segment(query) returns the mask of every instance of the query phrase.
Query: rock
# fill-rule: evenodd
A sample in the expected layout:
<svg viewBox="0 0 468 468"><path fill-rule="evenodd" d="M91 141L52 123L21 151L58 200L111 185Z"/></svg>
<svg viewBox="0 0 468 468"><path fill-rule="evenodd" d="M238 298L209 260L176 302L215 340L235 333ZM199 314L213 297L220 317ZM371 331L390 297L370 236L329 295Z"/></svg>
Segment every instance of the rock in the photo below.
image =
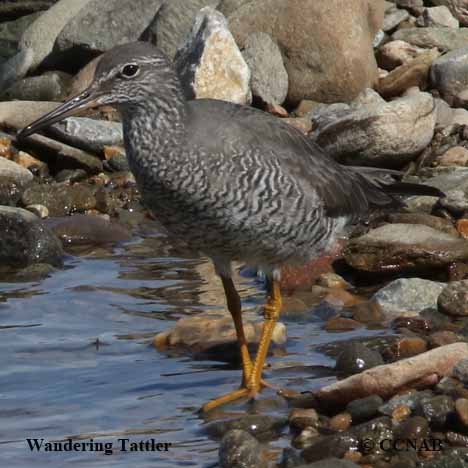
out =
<svg viewBox="0 0 468 468"><path fill-rule="evenodd" d="M369 324L382 322L384 317L381 309L379 305L374 301L367 301L360 304L356 304L356 305L352 307L352 318L357 321L363 323L369 323Z"/></svg>
<svg viewBox="0 0 468 468"><path fill-rule="evenodd" d="M18 185L15 180L5 176L0 176L0 205L11 206L16 206L21 197L24 188Z"/></svg>
<svg viewBox="0 0 468 468"><path fill-rule="evenodd" d="M89 153L38 134L33 134L22 141L22 144L29 148L36 149L38 152L45 153L49 156L49 166L54 165L58 169L83 169L88 174L97 174L103 171L103 166L101 160ZM52 157L53 154L56 158Z"/></svg>
<svg viewBox="0 0 468 468"><path fill-rule="evenodd" d="M377 68L373 51L373 39L382 25L384 5L383 1L375 1L361 0L343 3L339 0L330 0L325 3L312 0L260 0L244 4L229 16L229 27L239 46L243 48L249 34L256 32L268 33L277 42L284 54L285 65L289 78L288 102L295 104L306 98L322 102L351 101L364 89L373 85L377 78Z"/></svg>
<svg viewBox="0 0 468 468"><path fill-rule="evenodd" d="M185 0L172 0L164 2L162 7L159 12L154 23L150 26L150 30L154 37L154 41L162 52L172 59L174 58L177 50L184 42L189 34L194 22L195 18L201 9L205 7L217 8L220 0L192 0L188 2Z"/></svg>
<svg viewBox="0 0 468 468"><path fill-rule="evenodd" d="M456 108L458 109L453 109L451 124L463 126L464 125L468 125L468 111L465 109L460 109Z"/></svg>
<svg viewBox="0 0 468 468"><path fill-rule="evenodd" d="M253 96L260 98L264 103L283 103L286 98L288 91L288 76L283 63L283 59L279 47L268 34L262 33L253 33L247 38L243 52L243 56L251 72L251 87Z"/></svg>
<svg viewBox="0 0 468 468"><path fill-rule="evenodd" d="M426 49L421 48L400 40L395 40L386 43L378 50L377 59L379 67L388 70L392 70L397 67L410 61L426 51Z"/></svg>
<svg viewBox="0 0 468 468"><path fill-rule="evenodd" d="M64 245L79 245L86 244L99 245L126 241L130 239L131 235L128 229L122 225L116 222L111 222L99 216L75 214L75 215L62 218L55 218L50 220L47 224Z"/></svg>
<svg viewBox="0 0 468 468"><path fill-rule="evenodd" d="M58 183L65 182L69 184L73 184L73 183L85 180L87 177L87 173L82 169L64 169L57 173L54 180Z"/></svg>
<svg viewBox="0 0 468 468"><path fill-rule="evenodd" d="M307 409L301 408L295 408L290 411L289 417L289 424L292 429L298 430L302 430L308 427L317 427L319 422L319 416L316 410L312 408Z"/></svg>
<svg viewBox="0 0 468 468"><path fill-rule="evenodd" d="M431 27L433 26L438 27L459 28L459 22L451 13L449 9L445 6L437 6L435 7L431 7L425 8L423 14L418 18L417 22L418 26L427 27Z"/></svg>
<svg viewBox="0 0 468 468"><path fill-rule="evenodd" d="M18 130L24 127L40 117L56 108L59 104L55 102L16 101L10 101L8 102L0 102L0 127L11 128Z"/></svg>
<svg viewBox="0 0 468 468"><path fill-rule="evenodd" d="M33 174L27 169L18 164L3 157L0 157L0 177L7 177L13 182L20 187L25 188L32 182L33 178Z"/></svg>
<svg viewBox="0 0 468 468"><path fill-rule="evenodd" d="M358 468L359 466L351 461L344 459L340 459L331 457L317 461L312 463L308 463L307 465L302 465L298 468L353 468Z"/></svg>
<svg viewBox="0 0 468 468"><path fill-rule="evenodd" d="M317 279L316 283L317 285L325 288L340 289L351 289L351 285L341 276L335 273L332 272L328 273L324 273L320 275Z"/></svg>
<svg viewBox="0 0 468 468"><path fill-rule="evenodd" d="M437 163L442 166L468 166L468 149L460 146L455 146L446 151L444 154L437 158Z"/></svg>
<svg viewBox="0 0 468 468"><path fill-rule="evenodd" d="M448 103L452 103L457 95L462 91L468 88L468 47L464 46L448 53L435 60L431 68L430 77L432 86L437 89Z"/></svg>
<svg viewBox="0 0 468 468"><path fill-rule="evenodd" d="M379 408L380 413L388 416L392 415L397 408L404 406L408 408L412 412L416 410L420 405L424 401L433 397L434 395L431 390L415 391L414 390L409 393L404 394L395 396L390 399Z"/></svg>
<svg viewBox="0 0 468 468"><path fill-rule="evenodd" d="M259 442L251 435L248 432L240 430L230 430L222 439L219 450L219 464L220 468L267 468L267 462L262 452Z"/></svg>
<svg viewBox="0 0 468 468"><path fill-rule="evenodd" d="M13 156L13 161L32 172L34 174L39 176L44 177L48 175L48 167L44 162L39 160L27 153L22 151L18 151L18 153Z"/></svg>
<svg viewBox="0 0 468 468"><path fill-rule="evenodd" d="M454 403L451 397L444 395L439 395L430 399L423 401L419 409L420 414L433 426L440 428L444 428L447 421L448 416L453 412L454 408Z"/></svg>
<svg viewBox="0 0 468 468"><path fill-rule="evenodd" d="M451 331L445 330L443 331L438 331L430 335L429 341L431 348L442 346L455 343L461 341L458 335Z"/></svg>
<svg viewBox="0 0 468 468"><path fill-rule="evenodd" d="M250 83L250 71L228 28L226 20L222 14L207 6L201 10L197 16L188 40L177 52L175 59L175 65L181 79L187 98L211 98L224 100L246 105L251 100Z"/></svg>
<svg viewBox="0 0 468 468"><path fill-rule="evenodd" d="M87 186L80 184L75 185L61 184L44 185L34 185L28 188L23 194L22 201L25 206L39 204L46 206L49 211L50 216L64 216L76 212L80 212L96 208L96 200L92 189Z"/></svg>
<svg viewBox="0 0 468 468"><path fill-rule="evenodd" d="M462 281L455 281L448 284L439 295L438 300L439 311L455 317L463 316L468 316L468 280L464 280Z"/></svg>
<svg viewBox="0 0 468 468"><path fill-rule="evenodd" d="M341 162L357 165L365 165L391 167L398 167L413 160L420 152L428 146L433 137L436 118L434 100L429 94L420 92L411 93L387 103L374 90L366 90L350 108L330 108L325 111L318 110L312 113L312 120L316 125L310 137L330 154Z"/></svg>
<svg viewBox="0 0 468 468"><path fill-rule="evenodd" d="M460 360L454 367L452 373L453 376L465 385L467 385L468 383L468 359L464 359Z"/></svg>
<svg viewBox="0 0 468 468"><path fill-rule="evenodd" d="M87 118L72 117L51 126L48 130L54 137L65 143L96 154L103 154L105 146L119 145L123 145L123 132L121 123Z"/></svg>
<svg viewBox="0 0 468 468"><path fill-rule="evenodd" d="M133 0L107 0L103 2L99 0L91 0L86 6L70 19L57 37L54 52L64 54L63 56L73 56L73 66L83 66L97 55L106 51L118 45L139 40L145 31L153 22L164 0L139 0L137 9Z"/></svg>
<svg viewBox="0 0 468 468"><path fill-rule="evenodd" d="M418 337L404 337L400 339L392 346L391 351L396 359L411 357L419 354L428 350L427 341L422 338Z"/></svg>
<svg viewBox="0 0 468 468"><path fill-rule="evenodd" d="M29 67L31 70L36 68L52 55L57 37L70 20L89 4L91 0L84 0L80 1L72 0L60 0L35 20L25 31L20 40L20 50L32 49L32 60Z"/></svg>
<svg viewBox="0 0 468 468"><path fill-rule="evenodd" d="M30 48L25 48L17 53L8 60L6 62L0 63L0 88L6 90L17 81L25 76L33 63L33 50Z"/></svg>
<svg viewBox="0 0 468 468"><path fill-rule="evenodd" d="M379 407L384 403L381 397L377 395L372 395L361 399L357 399L349 403L345 410L351 414L353 423L359 423L368 420L377 415Z"/></svg>
<svg viewBox="0 0 468 468"><path fill-rule="evenodd" d="M379 365L383 364L382 356L377 351L373 351L363 344L355 342L344 345L342 350L336 359L335 370L340 373L347 375L355 374Z"/></svg>
<svg viewBox="0 0 468 468"><path fill-rule="evenodd" d="M408 11L401 9L393 9L385 14L382 29L385 32L389 32L393 30L402 22L408 19L410 15L409 15Z"/></svg>
<svg viewBox="0 0 468 468"><path fill-rule="evenodd" d="M314 439L320 436L318 430L312 427L307 427L294 437L291 444L294 448L301 449L309 446L313 443Z"/></svg>
<svg viewBox="0 0 468 468"><path fill-rule="evenodd" d="M398 425L395 431L396 432L395 437L400 440L418 440L420 441L425 438L429 435L429 425L427 420L423 417L419 416L415 416L404 421Z"/></svg>
<svg viewBox="0 0 468 468"><path fill-rule="evenodd" d="M456 226L457 231L463 238L468 240L468 219L461 219L457 221Z"/></svg>
<svg viewBox="0 0 468 468"><path fill-rule="evenodd" d="M415 58L396 68L383 78L380 79L377 88L379 92L383 97L390 98L398 96L402 94L411 87L418 87L421 89L425 89L427 85L429 71L433 62L440 54L436 48L416 56Z"/></svg>
<svg viewBox="0 0 468 468"><path fill-rule="evenodd" d="M177 321L175 326L172 330L158 334L154 340L154 345L159 349L164 349L168 347L177 347L187 348L198 351L206 351L224 344L232 344L237 353L237 345L235 329L231 316L220 317L209 313L202 313L192 317L181 318ZM258 343L262 328L262 323L258 321L244 320L244 330L248 343ZM286 339L284 323L277 323L273 337L272 342L278 345L284 344Z"/></svg>
<svg viewBox="0 0 468 468"><path fill-rule="evenodd" d="M44 101L63 101L68 94L71 81L71 77L67 74L62 72L47 72L42 75L25 78L17 82L6 90L2 95L2 99L9 100Z"/></svg>
<svg viewBox="0 0 468 468"><path fill-rule="evenodd" d="M62 263L63 251L60 242L50 230L33 214L23 209L2 206L0 209L0 229L2 233L0 240L0 262L3 267L25 267L32 264L39 263L45 263L60 267Z"/></svg>
<svg viewBox="0 0 468 468"><path fill-rule="evenodd" d="M44 205L36 204L32 204L34 205L30 205L26 206L26 210L27 210L36 215L38 218L43 219L47 218L49 215L49 210Z"/></svg>
<svg viewBox="0 0 468 468"><path fill-rule="evenodd" d="M3 45L0 46L1 51L0 55L5 58L11 58L17 51L18 43L22 35L29 25L37 19L42 14L38 12L23 16L22 16L12 21L3 21L4 17L2 15L2 21L0 24L0 43L4 43L11 44L12 48L11 53L3 54Z"/></svg>
<svg viewBox="0 0 468 468"><path fill-rule="evenodd" d="M437 307L437 299L446 284L417 278L396 279L373 295L373 300L377 302L384 314L385 320L391 320L397 317L402 316L408 317L417 316L424 309Z"/></svg>
<svg viewBox="0 0 468 468"><path fill-rule="evenodd" d="M333 332L348 331L363 327L360 323L352 319L347 318L343 317L336 317L328 320L327 321L324 327L325 330L329 332Z"/></svg>
<svg viewBox="0 0 468 468"><path fill-rule="evenodd" d="M437 380L437 376L445 376L450 374L454 366L462 359L468 357L468 343L457 343L434 349L410 358L405 359L389 364L378 366L322 388L316 396L322 404L336 404L341 405L358 398L362 398L374 394L379 395L383 398L388 398L396 393L403 387L409 384L414 385L418 380L433 385Z"/></svg>
<svg viewBox="0 0 468 468"><path fill-rule="evenodd" d="M349 265L358 270L370 272L396 272L415 271L430 268L440 268L445 267L454 262L458 261L462 262L468 260L468 242L458 237L443 233L427 226L407 224L388 224L370 231L366 235L350 240L344 250L344 258Z"/></svg>
<svg viewBox="0 0 468 468"><path fill-rule="evenodd" d="M332 417L329 422L329 426L331 430L338 432L340 432L348 430L352 423L352 418L350 413L344 412L345 413L340 413Z"/></svg>
<svg viewBox="0 0 468 468"><path fill-rule="evenodd" d="M451 221L447 220L447 219L434 216L423 213L393 213L387 216L388 222L398 224L419 224L427 226L437 230L454 236L458 236L458 233Z"/></svg>
<svg viewBox="0 0 468 468"><path fill-rule="evenodd" d="M450 51L464 47L465 47L468 40L468 30L463 28L458 29L434 27L429 27L425 28L402 28L395 32L392 37L395 40L402 40L416 46L426 48L437 48L441 51Z"/></svg>
<svg viewBox="0 0 468 468"><path fill-rule="evenodd" d="M227 18L245 4L254 1L252 0L221 0L217 9Z"/></svg>
<svg viewBox="0 0 468 468"><path fill-rule="evenodd" d="M411 410L408 406L404 405L400 405L393 410L391 414L392 420L396 423L400 423L408 418L411 414Z"/></svg>
<svg viewBox="0 0 468 468"><path fill-rule="evenodd" d="M464 398L460 398L456 400L455 405L455 409L457 416L459 420L464 426L468 426L468 399Z"/></svg>
<svg viewBox="0 0 468 468"><path fill-rule="evenodd" d="M450 10L453 16L459 21L462 26L468 26L468 4L467 0L432 0L431 4L438 5L442 5L447 6Z"/></svg>
<svg viewBox="0 0 468 468"><path fill-rule="evenodd" d="M14 1L5 1L0 4L0 16L2 19L2 21L7 21L14 20L20 17L34 13L40 13L45 10L51 7L57 0L26 0L18 1L12 0Z"/></svg>
<svg viewBox="0 0 468 468"><path fill-rule="evenodd" d="M212 438L220 438L224 436L232 430L238 430L245 431L259 440L267 440L282 431L287 425L288 420L285 418L275 416L251 414L235 418L215 421L204 427L206 431Z"/></svg>

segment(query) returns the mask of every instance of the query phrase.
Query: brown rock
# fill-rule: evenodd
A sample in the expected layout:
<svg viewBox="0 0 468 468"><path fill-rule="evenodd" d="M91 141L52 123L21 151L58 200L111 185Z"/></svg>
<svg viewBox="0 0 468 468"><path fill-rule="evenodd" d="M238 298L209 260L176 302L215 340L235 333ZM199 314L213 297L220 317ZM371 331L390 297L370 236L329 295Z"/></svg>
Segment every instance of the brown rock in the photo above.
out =
<svg viewBox="0 0 468 468"><path fill-rule="evenodd" d="M39 160L27 153L20 150L13 158L16 163L28 169L37 168L41 170L45 170L48 166L44 162Z"/></svg>
<svg viewBox="0 0 468 468"><path fill-rule="evenodd" d="M400 95L410 88L415 86L421 89L425 89L427 85L429 71L432 63L440 54L437 49L432 49L401 65L393 70L386 76L379 80L377 89L382 96L386 98L392 98Z"/></svg>
<svg viewBox="0 0 468 468"><path fill-rule="evenodd" d="M403 337L392 346L395 352L395 355L400 358L406 358L420 354L427 351L427 344L425 340L421 338L417 337Z"/></svg>
<svg viewBox="0 0 468 468"><path fill-rule="evenodd" d="M379 50L377 56L377 60L380 67L386 70L392 70L399 66L411 61L422 53L426 53L426 49L421 48L400 40L394 40L383 45Z"/></svg>
<svg viewBox="0 0 468 468"><path fill-rule="evenodd" d="M461 281L456 281L448 284L440 294L438 300L438 306L440 311L451 316L468 316L468 280Z"/></svg>
<svg viewBox="0 0 468 468"><path fill-rule="evenodd" d="M324 326L325 330L330 332L335 331L347 331L356 329L362 327L360 323L354 320L342 317L337 317L328 320Z"/></svg>
<svg viewBox="0 0 468 468"><path fill-rule="evenodd" d="M445 330L432 333L429 338L430 347L435 348L459 342L460 340L456 333L452 331Z"/></svg>
<svg viewBox="0 0 468 468"><path fill-rule="evenodd" d="M398 423L408 418L411 414L411 408L408 406L403 404L398 406L393 410L391 415L393 420Z"/></svg>
<svg viewBox="0 0 468 468"><path fill-rule="evenodd" d="M440 166L468 166L468 149L459 146L455 146L446 151L443 155L439 157L436 161Z"/></svg>
<svg viewBox="0 0 468 468"><path fill-rule="evenodd" d="M295 408L290 411L289 417L289 424L291 428L298 430L302 430L308 427L316 427L319 421L319 417L316 410L311 408L309 409L299 408Z"/></svg>
<svg viewBox="0 0 468 468"><path fill-rule="evenodd" d="M323 102L336 102L353 100L364 88L374 85L377 75L377 68L371 43L383 22L384 1L376 1L360 0L345 3L340 0L330 0L326 2L318 2L314 0L257 0L243 5L229 17L230 29L241 49L250 33L263 32L272 36L278 43L283 51L290 82L288 100L293 103L297 103L304 99L311 99Z"/></svg>
<svg viewBox="0 0 468 468"><path fill-rule="evenodd" d="M346 431L350 427L352 422L352 418L350 414L346 412L342 413L340 413L336 415L329 420L329 425L330 429L331 429L338 432Z"/></svg>
<svg viewBox="0 0 468 468"><path fill-rule="evenodd" d="M348 289L352 287L344 278L339 275L335 273L329 272L331 273L325 273L321 275L317 278L317 285L327 288L338 289Z"/></svg>
<svg viewBox="0 0 468 468"><path fill-rule="evenodd" d="M283 121L296 128L306 135L311 131L313 126L312 123L311 119L306 117L298 117L294 118L284 118Z"/></svg>
<svg viewBox="0 0 468 468"><path fill-rule="evenodd" d="M456 400L455 404L455 408L457 416L460 421L464 426L468 426L468 399L462 398L460 398Z"/></svg>
<svg viewBox="0 0 468 468"><path fill-rule="evenodd" d="M13 148L11 142L11 140L7 138L0 138L0 157L5 157L3 158L11 159L13 152Z"/></svg>
<svg viewBox="0 0 468 468"><path fill-rule="evenodd" d="M336 289L329 289L328 294L324 298L324 300L333 306L338 307L351 307L364 302L364 299L360 297L342 289L334 288Z"/></svg>
<svg viewBox="0 0 468 468"><path fill-rule="evenodd" d="M456 343L434 349L410 358L404 359L391 364L381 365L352 376L322 388L317 394L317 397L322 404L337 404L342 405L356 399L376 394L386 398L393 396L402 389L419 381L428 384L434 385L434 376L438 377L450 374L455 364L468 356L468 343Z"/></svg>
<svg viewBox="0 0 468 468"><path fill-rule="evenodd" d="M377 323L383 321L384 317L382 310L378 303L374 301L365 301L352 307L352 318L357 321L363 323Z"/></svg>
<svg viewBox="0 0 468 468"><path fill-rule="evenodd" d="M459 219L456 224L456 228L459 233L463 238L468 239L468 219Z"/></svg>
<svg viewBox="0 0 468 468"><path fill-rule="evenodd" d="M390 214L387 219L389 223L400 224L419 224L424 225L445 233L450 234L454 236L458 236L458 232L454 227L451 221L447 219L435 216L430 215L425 213L397 213L393 214Z"/></svg>

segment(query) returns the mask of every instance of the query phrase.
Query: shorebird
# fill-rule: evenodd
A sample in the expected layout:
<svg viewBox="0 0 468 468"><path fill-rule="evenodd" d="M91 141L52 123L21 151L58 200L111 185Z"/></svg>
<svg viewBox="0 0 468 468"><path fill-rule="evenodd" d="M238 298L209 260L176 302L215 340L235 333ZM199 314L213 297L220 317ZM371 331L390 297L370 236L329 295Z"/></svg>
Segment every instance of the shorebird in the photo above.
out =
<svg viewBox="0 0 468 468"><path fill-rule="evenodd" d="M90 87L23 129L18 136L25 137L49 125L85 109L108 105L114 106L122 116L125 149L131 170L135 176L144 203L172 236L186 240L193 249L211 258L223 285L228 307L235 325L242 363L242 382L239 389L206 403L202 408L207 411L243 397L252 398L267 384L261 376L275 325L281 311L280 272L283 265L304 263L319 256L331 246L345 225L366 216L370 211L403 206L394 194L421 194L442 196L437 189L381 178L382 171L368 168L353 168L340 165L298 130L277 118L254 108L214 99L186 100L180 81L170 61L155 47L147 43L137 42L119 46L101 55ZM242 323L241 302L232 279L231 266L235 260L260 268L267 276L269 293L264 309L264 323L255 360L251 359Z"/></svg>

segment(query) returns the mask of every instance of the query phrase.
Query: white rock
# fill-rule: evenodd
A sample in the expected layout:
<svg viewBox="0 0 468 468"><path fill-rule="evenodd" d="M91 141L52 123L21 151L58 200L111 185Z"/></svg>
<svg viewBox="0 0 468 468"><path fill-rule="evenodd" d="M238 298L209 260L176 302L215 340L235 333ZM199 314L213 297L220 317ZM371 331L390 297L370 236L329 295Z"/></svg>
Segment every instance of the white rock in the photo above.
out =
<svg viewBox="0 0 468 468"><path fill-rule="evenodd" d="M187 97L220 99L246 105L251 102L250 80L251 76L250 71L228 28L227 22L224 16L212 8L206 6L198 14L188 40L183 47L178 50L175 60L175 64L181 78Z"/></svg>

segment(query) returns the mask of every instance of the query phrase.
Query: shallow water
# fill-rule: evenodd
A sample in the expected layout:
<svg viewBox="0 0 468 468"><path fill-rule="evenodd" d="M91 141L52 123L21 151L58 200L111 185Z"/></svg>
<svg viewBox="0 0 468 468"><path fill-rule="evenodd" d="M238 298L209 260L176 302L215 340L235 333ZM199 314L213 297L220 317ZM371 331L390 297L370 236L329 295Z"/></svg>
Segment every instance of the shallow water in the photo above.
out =
<svg viewBox="0 0 468 468"><path fill-rule="evenodd" d="M193 257L179 247L175 248L148 223L127 243L109 251L98 249L67 257L65 267L38 283L0 283L0 353L2 360L0 371L0 466L37 467L49 466L146 467L216 466L218 444L206 435L196 411L206 400L236 388L240 377L239 370L219 361L194 360L188 355L168 355L160 353L151 346L151 340L156 333L171 328L177 318L211 308L220 309L224 303L222 290L207 259ZM358 337L374 337L385 332L362 329L333 335L322 330L323 322L311 315L307 317L281 319L287 325L288 339L285 351L269 359L271 366L267 376L271 383L301 391L315 388L335 379L329 368L335 361L320 351L322 345ZM26 439L62 440L70 435L76 441L114 442L113 455L96 452L31 452ZM168 452L123 452L118 449L118 438L128 438L132 441L151 439L172 444ZM265 296L261 284L251 278L243 278L239 287L245 308L258 307ZM286 405L275 408L268 410L273 414L286 415ZM271 445L278 447L288 444L286 434ZM262 398L274 396L265 391Z"/></svg>

